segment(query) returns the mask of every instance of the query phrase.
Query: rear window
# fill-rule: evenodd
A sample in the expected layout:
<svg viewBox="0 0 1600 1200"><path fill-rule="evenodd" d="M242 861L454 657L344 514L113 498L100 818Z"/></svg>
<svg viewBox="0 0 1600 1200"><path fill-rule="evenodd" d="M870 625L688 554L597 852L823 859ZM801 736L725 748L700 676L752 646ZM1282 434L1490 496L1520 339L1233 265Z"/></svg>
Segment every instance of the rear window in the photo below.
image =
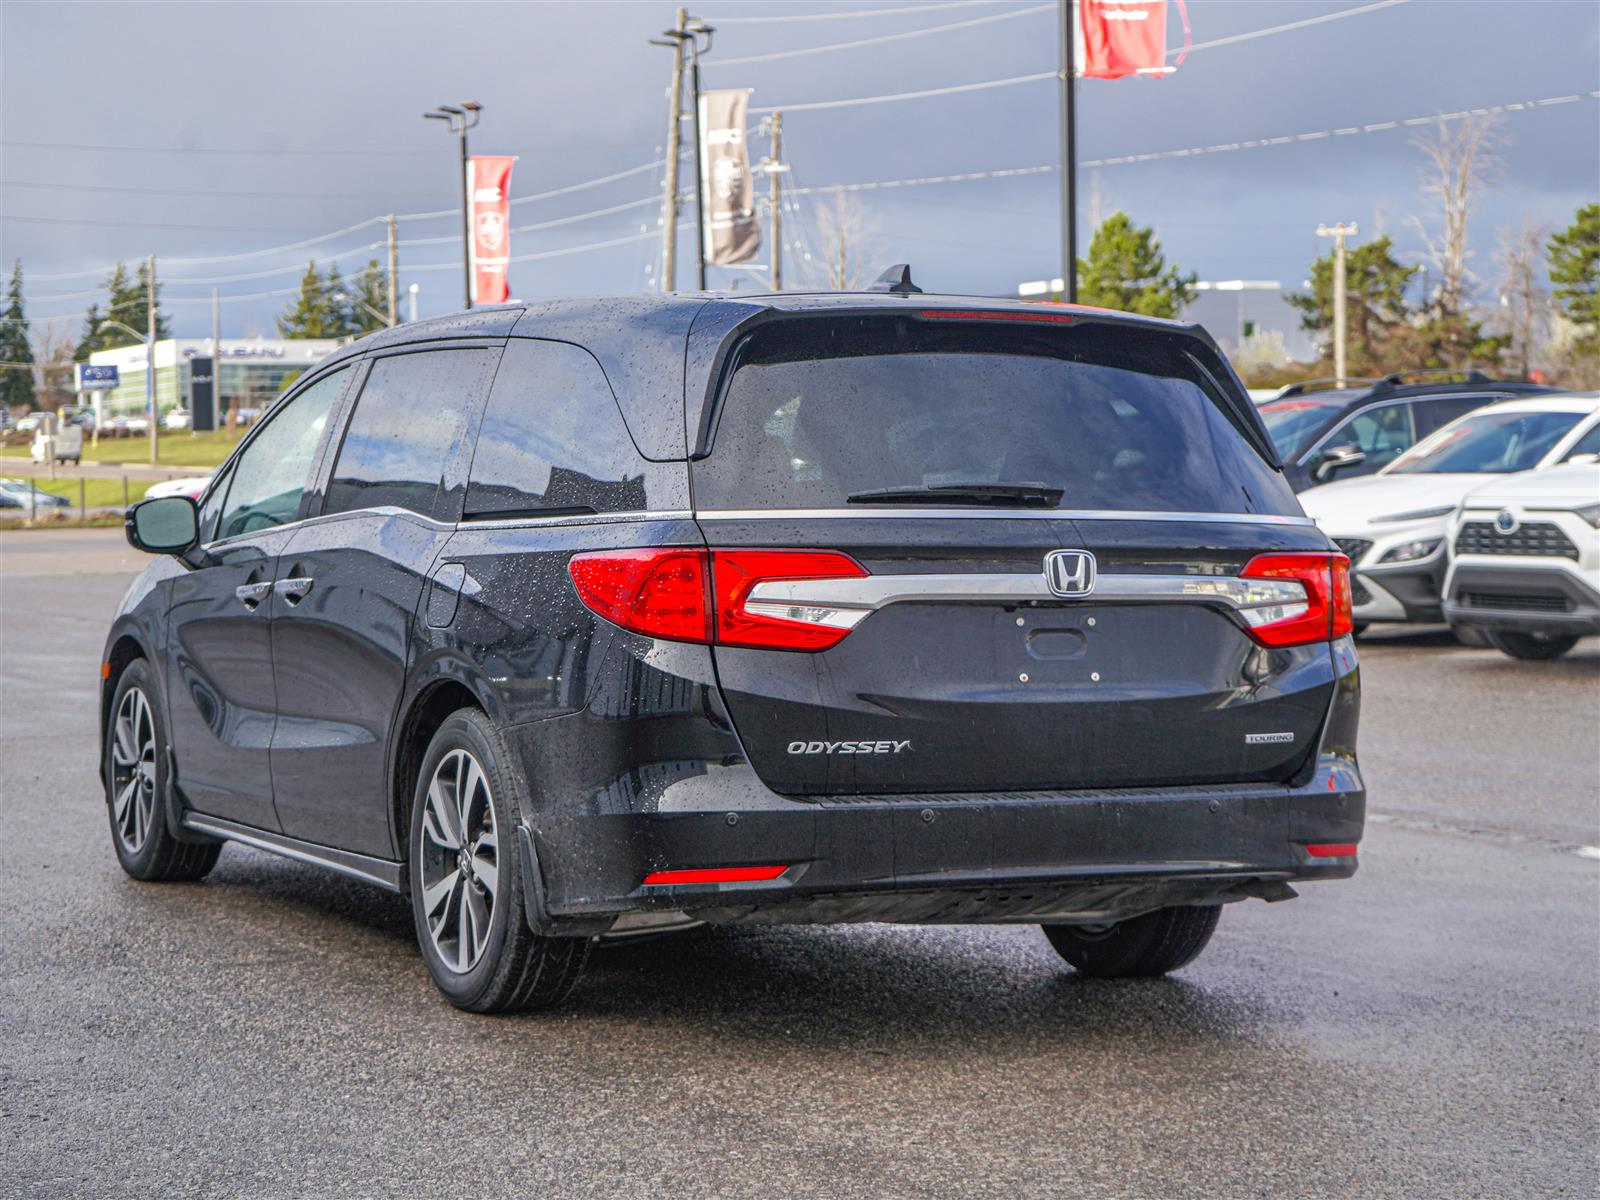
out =
<svg viewBox="0 0 1600 1200"><path fill-rule="evenodd" d="M1184 349L1186 338L1093 326L1035 328L894 318L817 318L775 323L756 331L739 347L718 410L710 457L695 467L695 503L702 509L843 508L857 495L883 489L1035 484L1062 491L1058 508L1292 514L1300 512L1285 481L1245 439Z"/></svg>

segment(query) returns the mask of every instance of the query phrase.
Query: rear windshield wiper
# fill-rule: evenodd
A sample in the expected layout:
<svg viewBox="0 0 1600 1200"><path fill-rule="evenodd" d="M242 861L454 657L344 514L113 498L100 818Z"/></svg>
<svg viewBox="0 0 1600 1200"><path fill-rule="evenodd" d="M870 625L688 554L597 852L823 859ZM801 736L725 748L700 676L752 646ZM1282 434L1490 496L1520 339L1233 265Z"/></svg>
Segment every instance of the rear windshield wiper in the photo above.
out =
<svg viewBox="0 0 1600 1200"><path fill-rule="evenodd" d="M906 486L867 490L851 494L846 498L848 503L967 504L1017 505L1032 507L1056 507L1064 494L1064 489L1037 482L1005 483L964 483Z"/></svg>

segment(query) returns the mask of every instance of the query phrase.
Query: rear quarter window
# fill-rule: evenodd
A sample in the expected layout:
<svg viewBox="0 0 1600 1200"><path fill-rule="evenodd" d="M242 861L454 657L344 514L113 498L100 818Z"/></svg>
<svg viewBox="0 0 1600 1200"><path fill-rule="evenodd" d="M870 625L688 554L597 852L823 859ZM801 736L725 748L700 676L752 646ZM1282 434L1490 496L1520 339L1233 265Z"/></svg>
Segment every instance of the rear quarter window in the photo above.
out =
<svg viewBox="0 0 1600 1200"><path fill-rule="evenodd" d="M467 518L525 514L636 511L646 508L645 466L633 444L603 370L588 351L568 343L514 338L507 346L484 415L470 469L464 510Z"/></svg>
<svg viewBox="0 0 1600 1200"><path fill-rule="evenodd" d="M756 331L738 348L721 397L710 457L694 467L696 506L705 509L835 508L848 506L852 495L877 489L979 483L1036 483L1062 489L1065 509L1299 514L1290 487L1246 440L1176 336L1091 325L1037 330L977 323L936 323L904 318L824 318L775 323Z"/></svg>

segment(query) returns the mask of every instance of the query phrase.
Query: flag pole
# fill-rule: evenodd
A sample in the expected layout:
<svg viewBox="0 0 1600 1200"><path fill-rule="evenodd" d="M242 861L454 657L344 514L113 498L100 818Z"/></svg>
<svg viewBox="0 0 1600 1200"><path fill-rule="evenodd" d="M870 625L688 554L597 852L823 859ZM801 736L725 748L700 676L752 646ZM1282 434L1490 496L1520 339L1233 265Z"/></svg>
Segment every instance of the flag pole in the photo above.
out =
<svg viewBox="0 0 1600 1200"><path fill-rule="evenodd" d="M1071 304L1077 300L1076 262L1077 258L1076 219L1075 84L1074 72L1075 64L1074 43L1076 31L1076 0L1059 0L1060 23L1061 141L1061 193L1060 204L1063 299Z"/></svg>

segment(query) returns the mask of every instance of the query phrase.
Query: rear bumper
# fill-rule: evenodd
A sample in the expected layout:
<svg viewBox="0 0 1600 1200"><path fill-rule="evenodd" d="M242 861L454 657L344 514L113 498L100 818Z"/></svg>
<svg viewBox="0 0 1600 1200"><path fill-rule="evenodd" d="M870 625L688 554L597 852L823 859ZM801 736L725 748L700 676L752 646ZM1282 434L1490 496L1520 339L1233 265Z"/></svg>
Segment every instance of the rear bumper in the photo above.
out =
<svg viewBox="0 0 1600 1200"><path fill-rule="evenodd" d="M1356 856L1313 857L1305 846L1359 842L1365 813L1365 787L1352 760L1326 755L1301 787L1255 785L967 796L903 796L781 801L777 806L588 816L557 830L533 831L545 877L547 932L572 924L597 932L623 913L678 913L717 922L1030 922L1048 919L1120 919L1170 904L1221 903L1249 897L1288 898L1287 882L1350 877L1356 870ZM664 869L784 865L784 874L770 881L646 886L645 874ZM564 887L581 879L580 895Z"/></svg>

